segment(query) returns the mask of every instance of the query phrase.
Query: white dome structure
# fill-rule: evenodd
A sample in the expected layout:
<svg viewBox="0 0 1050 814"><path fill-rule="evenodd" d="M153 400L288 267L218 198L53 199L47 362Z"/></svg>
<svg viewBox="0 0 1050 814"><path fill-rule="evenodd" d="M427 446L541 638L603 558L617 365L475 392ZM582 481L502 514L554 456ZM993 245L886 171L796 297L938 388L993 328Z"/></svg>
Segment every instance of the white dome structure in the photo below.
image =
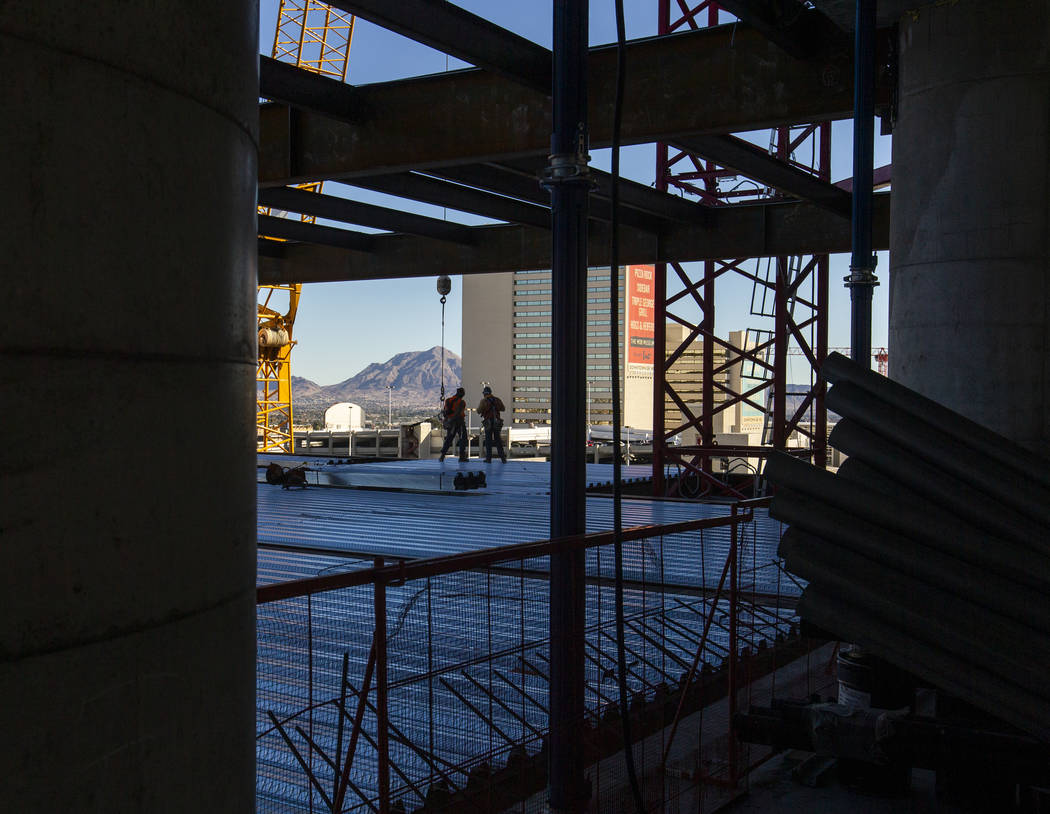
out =
<svg viewBox="0 0 1050 814"><path fill-rule="evenodd" d="M364 413L363 408L359 405L347 402L341 402L326 408L324 419L324 430L354 430L363 428Z"/></svg>

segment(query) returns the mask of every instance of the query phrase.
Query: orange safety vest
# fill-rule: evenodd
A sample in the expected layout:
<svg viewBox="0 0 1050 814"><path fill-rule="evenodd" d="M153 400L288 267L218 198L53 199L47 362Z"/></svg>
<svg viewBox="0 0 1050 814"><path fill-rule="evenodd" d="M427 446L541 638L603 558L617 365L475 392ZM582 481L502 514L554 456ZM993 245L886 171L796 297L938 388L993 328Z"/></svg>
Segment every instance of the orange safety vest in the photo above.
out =
<svg viewBox="0 0 1050 814"><path fill-rule="evenodd" d="M464 400L460 397L455 395L446 399L444 415L449 419L462 418L465 412L465 407Z"/></svg>

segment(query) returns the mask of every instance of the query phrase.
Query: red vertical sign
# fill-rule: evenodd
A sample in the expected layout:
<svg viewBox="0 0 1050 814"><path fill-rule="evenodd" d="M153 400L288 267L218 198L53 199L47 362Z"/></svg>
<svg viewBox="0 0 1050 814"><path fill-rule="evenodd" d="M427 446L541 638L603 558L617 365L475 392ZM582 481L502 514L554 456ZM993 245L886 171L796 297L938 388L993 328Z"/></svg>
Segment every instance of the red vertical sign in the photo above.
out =
<svg viewBox="0 0 1050 814"><path fill-rule="evenodd" d="M626 318L627 322L625 334L627 345L627 364L640 364L652 366L654 362L654 300L653 287L655 267L650 265L627 266L627 297Z"/></svg>

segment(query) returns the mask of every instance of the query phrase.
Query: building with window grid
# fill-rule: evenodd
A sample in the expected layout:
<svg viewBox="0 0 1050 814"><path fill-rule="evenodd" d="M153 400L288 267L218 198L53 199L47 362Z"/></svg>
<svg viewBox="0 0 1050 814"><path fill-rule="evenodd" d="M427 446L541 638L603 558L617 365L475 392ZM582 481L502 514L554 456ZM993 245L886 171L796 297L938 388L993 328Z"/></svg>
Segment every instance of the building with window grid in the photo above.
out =
<svg viewBox="0 0 1050 814"><path fill-rule="evenodd" d="M470 403L478 400L486 383L507 403L506 421L521 424L549 424L551 412L551 274L550 270L467 276L463 278L463 382ZM645 273L652 268L628 266L622 269L619 310L620 359L624 425L644 429L652 428L653 353L648 353L648 362L638 351L652 348L652 330ZM590 268L587 283L587 409L589 425L612 425L610 351L609 268ZM667 380L674 383L676 392L696 395L686 400L689 405L700 403L703 371L703 341L696 340L682 353L668 372ZM666 355L674 353L687 338L687 330L675 322L666 326ZM666 404L668 428L682 421L679 408L668 396ZM713 351L716 370L724 364L727 352L720 346ZM716 373L716 382L727 383L727 373ZM716 403L725 399L724 392L716 387Z"/></svg>
<svg viewBox="0 0 1050 814"><path fill-rule="evenodd" d="M506 421L521 424L549 424L551 407L551 274L550 270L467 276L463 278L463 382L470 400L474 400L487 382L507 405ZM612 404L610 361L609 268L589 269L587 285L587 394L589 421L593 424L611 424ZM621 271L621 301L618 313L621 341L620 354L624 425L650 429L652 421L652 364L624 363L624 346L628 340L623 327L628 297L628 267Z"/></svg>

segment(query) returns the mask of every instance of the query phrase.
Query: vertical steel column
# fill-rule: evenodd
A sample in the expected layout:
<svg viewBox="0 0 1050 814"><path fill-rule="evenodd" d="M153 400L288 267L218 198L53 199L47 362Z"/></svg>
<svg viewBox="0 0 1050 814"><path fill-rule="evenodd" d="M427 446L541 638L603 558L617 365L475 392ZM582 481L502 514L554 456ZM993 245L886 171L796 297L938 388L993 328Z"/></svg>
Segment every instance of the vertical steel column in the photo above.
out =
<svg viewBox="0 0 1050 814"><path fill-rule="evenodd" d="M772 446L777 449L784 449L787 445L789 429L787 428L786 401L788 379L787 362L787 352L789 339L788 328L788 294L790 263L790 257L782 255L775 257L774 321L773 371L772 378ZM780 161L788 162L791 154L791 127L782 127L777 129L776 140L776 156Z"/></svg>
<svg viewBox="0 0 1050 814"><path fill-rule="evenodd" d="M656 263L654 275L654 343L653 366L653 400L652 423L653 431L652 454L652 480L654 496L664 496L666 488L664 474L666 442L664 438L665 430L665 387L667 263ZM655 189L665 193L668 189L668 146L664 143L657 143ZM670 32L670 12L668 0L660 0L658 10L658 35L664 35Z"/></svg>
<svg viewBox="0 0 1050 814"><path fill-rule="evenodd" d="M703 368L702 391L703 417L701 429L701 444L707 448L714 445L714 371L715 303L715 261L705 261L703 293L704 305L701 326L703 330ZM706 455L700 463L704 472L710 474L712 469L712 458Z"/></svg>
<svg viewBox="0 0 1050 814"><path fill-rule="evenodd" d="M828 353L828 324L827 315L829 307L829 255L821 255L818 260L817 270L816 302L818 313L816 328L816 340L815 357L818 365L814 399L814 436L812 443L814 465L825 469L828 464L827 435L827 413L825 404L827 385L820 373Z"/></svg>
<svg viewBox="0 0 1050 814"><path fill-rule="evenodd" d="M375 651L377 733L379 810L380 814L390 814L390 775L388 729L388 684L387 665L386 604L386 582L377 574L374 585ZM373 564L377 570L384 567L383 557L376 557Z"/></svg>
<svg viewBox="0 0 1050 814"><path fill-rule="evenodd" d="M789 284L788 278L789 260L788 256L778 256L774 259L775 265L773 371L771 386L772 390L772 446L777 449L784 449L787 445L786 389L787 391L788 301L787 291Z"/></svg>
<svg viewBox="0 0 1050 814"><path fill-rule="evenodd" d="M654 496L664 496L666 487L664 477L665 453L666 443L665 436L666 324L663 305L666 301L667 281L667 263L657 263L654 269L654 343L653 366L653 409L652 480ZM667 145L657 145L658 155L662 149L664 164L666 162ZM658 177L656 188L661 189L661 182ZM663 192L668 187L663 181Z"/></svg>
<svg viewBox="0 0 1050 814"><path fill-rule="evenodd" d="M731 525L731 542L728 565L729 575L729 651L727 680L728 684L728 697L727 701L729 709L727 734L730 783L735 786L737 779L737 746L734 719L738 707L737 689L739 678L737 629L738 606L738 569L737 552L739 540L738 506L734 503L731 508L731 514L734 521Z"/></svg>
<svg viewBox="0 0 1050 814"><path fill-rule="evenodd" d="M829 292L830 267L829 255L824 254L819 257L817 269L816 305L817 311L815 359L817 363L815 372L816 378L814 400L814 438L812 446L814 453L814 465L825 469L828 464L826 392L827 384L821 374L824 363L827 357L829 345L828 338ZM818 177L825 182L831 182L831 122L823 122L819 128L820 151L818 165Z"/></svg>
<svg viewBox="0 0 1050 814"><path fill-rule="evenodd" d="M851 294L851 358L867 368L871 367L871 329L873 288L879 284L874 273L876 258L873 254L871 232L873 179L874 119L874 91L876 0L856 0L854 72L853 171L852 206L852 250L850 275L844 279Z"/></svg>
<svg viewBox="0 0 1050 814"><path fill-rule="evenodd" d="M585 479L586 447L585 422L585 327L588 195L590 191L587 113L586 59L588 44L588 0L555 0L553 26L553 125L550 162L544 185L550 190L552 211L552 408L551 535L555 538L579 535L585 532ZM550 587L550 746L549 803L552 811L574 812L582 809L590 793L585 789L582 740L584 705L585 598L584 549L552 555Z"/></svg>

